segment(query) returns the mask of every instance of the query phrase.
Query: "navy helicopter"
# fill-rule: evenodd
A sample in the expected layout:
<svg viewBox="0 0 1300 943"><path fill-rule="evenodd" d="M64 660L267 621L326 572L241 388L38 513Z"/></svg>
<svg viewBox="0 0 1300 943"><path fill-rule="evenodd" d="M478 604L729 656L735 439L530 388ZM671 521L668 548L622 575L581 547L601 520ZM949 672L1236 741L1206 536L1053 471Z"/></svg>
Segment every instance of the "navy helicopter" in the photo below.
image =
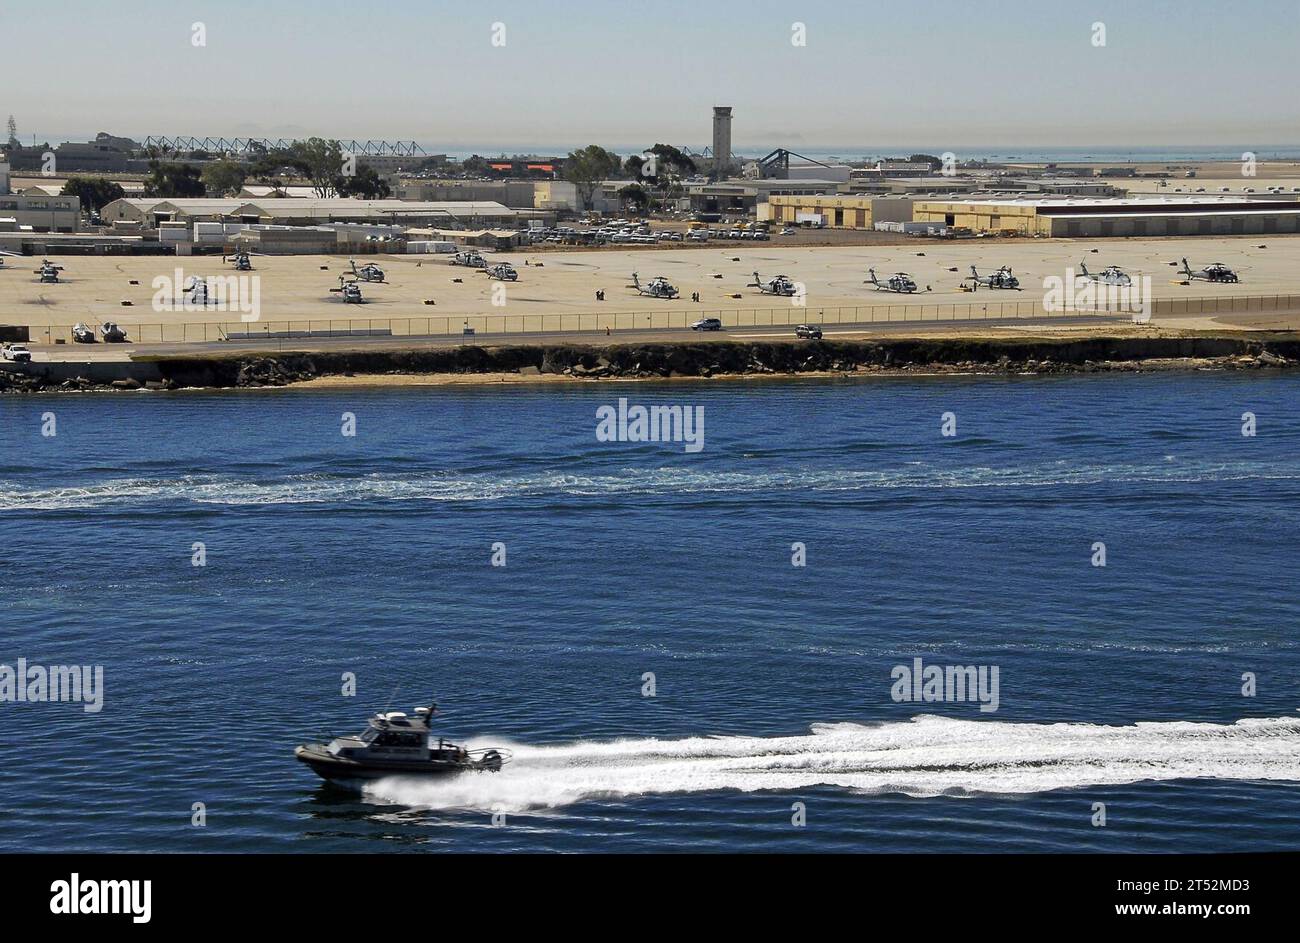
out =
<svg viewBox="0 0 1300 943"><path fill-rule="evenodd" d="M207 307L210 299L210 287L207 279L191 275L187 280L182 292L190 294L189 302L195 307Z"/></svg>
<svg viewBox="0 0 1300 943"><path fill-rule="evenodd" d="M1089 272L1085 263L1081 261L1079 278L1093 281L1102 284L1123 287L1131 286L1132 282L1131 276L1115 265L1108 266L1100 273Z"/></svg>
<svg viewBox="0 0 1300 943"><path fill-rule="evenodd" d="M456 252L450 260L450 264L474 268L486 268L488 264L484 258L477 250L471 249Z"/></svg>
<svg viewBox="0 0 1300 943"><path fill-rule="evenodd" d="M1211 282L1236 283L1240 280L1238 275L1223 263L1216 262L1205 268L1194 272L1190 267L1188 261L1185 257L1181 259L1183 268L1179 271L1190 280L1203 280Z"/></svg>
<svg viewBox="0 0 1300 943"><path fill-rule="evenodd" d="M864 284L872 284L879 290L901 293L915 293L918 289L917 283L906 273L896 273L892 275L883 283L879 281L873 269L869 269L869 279L864 281Z"/></svg>
<svg viewBox="0 0 1300 943"><path fill-rule="evenodd" d="M239 250L229 257L223 256L223 263L228 262L233 263L235 270L241 272L252 271L253 267L249 253L243 250Z"/></svg>
<svg viewBox="0 0 1300 943"><path fill-rule="evenodd" d="M55 264L44 258L40 267L35 272L39 277L40 283L57 283L61 280L59 273L63 271L63 267Z"/></svg>
<svg viewBox="0 0 1300 943"><path fill-rule="evenodd" d="M972 290L977 290L981 285L992 289L1020 290L1019 281L1013 274L1010 266L1003 266L991 275L983 276L979 275L976 266L971 265L971 276L963 280L971 283Z"/></svg>
<svg viewBox="0 0 1300 943"><path fill-rule="evenodd" d="M517 281L519 276L512 264L508 262L503 262L488 266L480 270L482 274L486 274L489 278L504 281Z"/></svg>
<svg viewBox="0 0 1300 943"><path fill-rule="evenodd" d="M640 283L638 273L632 272L632 284L627 287L632 287L641 295L656 298L674 300L679 294L679 290L674 286L663 276L657 276L653 278L644 286Z"/></svg>
<svg viewBox="0 0 1300 943"><path fill-rule="evenodd" d="M383 283L385 280L385 273L379 266L373 263L368 263L358 268L354 259L349 259L352 275L361 281L377 283Z"/></svg>
<svg viewBox="0 0 1300 943"><path fill-rule="evenodd" d="M99 332L105 343L124 343L128 341L127 333L114 322L105 322L99 327Z"/></svg>
<svg viewBox="0 0 1300 943"><path fill-rule="evenodd" d="M798 289L795 283L786 275L778 275L764 283L756 270L753 274L755 280L746 286L759 288L761 293L789 297L797 294Z"/></svg>
<svg viewBox="0 0 1300 943"><path fill-rule="evenodd" d="M330 289L330 293L339 293L343 302L347 304L359 304L364 302L357 276L352 276L350 281L348 275L339 275L339 287Z"/></svg>

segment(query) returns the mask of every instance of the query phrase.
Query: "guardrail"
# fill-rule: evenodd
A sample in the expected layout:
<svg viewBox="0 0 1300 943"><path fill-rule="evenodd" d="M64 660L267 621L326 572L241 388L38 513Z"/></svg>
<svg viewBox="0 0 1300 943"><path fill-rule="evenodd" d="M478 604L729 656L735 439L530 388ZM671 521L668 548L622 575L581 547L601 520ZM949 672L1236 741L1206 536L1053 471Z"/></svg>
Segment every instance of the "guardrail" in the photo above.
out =
<svg viewBox="0 0 1300 943"><path fill-rule="evenodd" d="M926 304L904 302L853 306L787 305L769 308L728 308L652 309L637 311L534 314L480 314L427 317L284 319L221 322L121 323L132 343L159 344L220 341L235 338L388 335L396 337L435 337L464 336L468 327L476 334L495 335L582 332L594 333L654 329L684 329L700 318L717 317L726 328L791 326L802 323L827 325L945 322L1071 317L1094 315L1101 317L1129 317L1127 309L1102 308L1066 311L1045 311L1042 299L1002 300L1003 293L990 290L978 294L988 299L962 303ZM1152 318L1236 313L1300 311L1300 295L1254 295L1154 299L1151 303ZM72 342L72 326L31 327L32 343Z"/></svg>

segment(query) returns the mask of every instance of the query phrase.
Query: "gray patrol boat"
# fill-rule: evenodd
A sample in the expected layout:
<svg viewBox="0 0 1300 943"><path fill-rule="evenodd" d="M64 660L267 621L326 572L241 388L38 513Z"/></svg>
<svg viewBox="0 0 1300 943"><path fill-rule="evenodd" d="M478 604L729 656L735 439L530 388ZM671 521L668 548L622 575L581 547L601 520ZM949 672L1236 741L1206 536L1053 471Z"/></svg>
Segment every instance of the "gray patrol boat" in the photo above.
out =
<svg viewBox="0 0 1300 943"><path fill-rule="evenodd" d="M379 713L370 718L366 729L359 734L334 738L328 743L310 743L295 747L295 757L327 781L371 780L393 775L442 776L470 772L497 772L510 757L509 751L499 748L471 750L441 738L432 744L430 722L438 707L434 706L416 708L413 717L401 712Z"/></svg>

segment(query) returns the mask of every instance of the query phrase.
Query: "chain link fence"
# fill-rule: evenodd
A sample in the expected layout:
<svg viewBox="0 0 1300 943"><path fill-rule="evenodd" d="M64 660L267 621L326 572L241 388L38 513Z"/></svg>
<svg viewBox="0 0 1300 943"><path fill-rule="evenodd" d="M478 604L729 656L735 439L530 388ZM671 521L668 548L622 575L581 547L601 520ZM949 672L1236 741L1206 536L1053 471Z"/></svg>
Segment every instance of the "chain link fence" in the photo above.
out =
<svg viewBox="0 0 1300 943"><path fill-rule="evenodd" d="M725 328L789 326L805 323L823 326L890 323L969 322L1015 319L1045 319L1094 315L1101 317L1128 317L1128 309L1100 307L1087 310L1046 311L1041 300L1000 300L990 299L963 303L920 304L904 302L854 306L787 305L767 308L715 308L543 314L480 314L433 317L337 318L211 322L178 320L165 323L121 324L131 342L142 344L176 344L271 337L388 336L405 337L440 337L474 335L518 335L577 332L603 333L653 329L683 329L703 318L719 318ZM1246 296L1216 296L1151 300L1152 318L1239 313L1300 311L1300 295L1254 295ZM31 327L33 343L73 342L72 326Z"/></svg>

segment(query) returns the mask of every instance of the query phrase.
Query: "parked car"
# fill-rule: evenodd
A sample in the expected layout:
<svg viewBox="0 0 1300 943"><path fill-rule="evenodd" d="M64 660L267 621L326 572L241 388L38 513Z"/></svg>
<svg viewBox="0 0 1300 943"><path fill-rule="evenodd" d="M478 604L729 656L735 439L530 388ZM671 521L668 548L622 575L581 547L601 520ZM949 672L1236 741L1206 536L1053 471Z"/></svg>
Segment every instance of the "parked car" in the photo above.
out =
<svg viewBox="0 0 1300 943"><path fill-rule="evenodd" d="M701 319L690 325L692 331L717 331L722 329L722 323L720 319L711 317Z"/></svg>
<svg viewBox="0 0 1300 943"><path fill-rule="evenodd" d="M796 337L804 339L822 339L823 335L821 328L817 326L813 326L805 324L800 324L795 327L795 331Z"/></svg>
<svg viewBox="0 0 1300 943"><path fill-rule="evenodd" d="M4 360L16 362L30 362L32 358L31 352L26 346L18 344L6 344L1 351Z"/></svg>

